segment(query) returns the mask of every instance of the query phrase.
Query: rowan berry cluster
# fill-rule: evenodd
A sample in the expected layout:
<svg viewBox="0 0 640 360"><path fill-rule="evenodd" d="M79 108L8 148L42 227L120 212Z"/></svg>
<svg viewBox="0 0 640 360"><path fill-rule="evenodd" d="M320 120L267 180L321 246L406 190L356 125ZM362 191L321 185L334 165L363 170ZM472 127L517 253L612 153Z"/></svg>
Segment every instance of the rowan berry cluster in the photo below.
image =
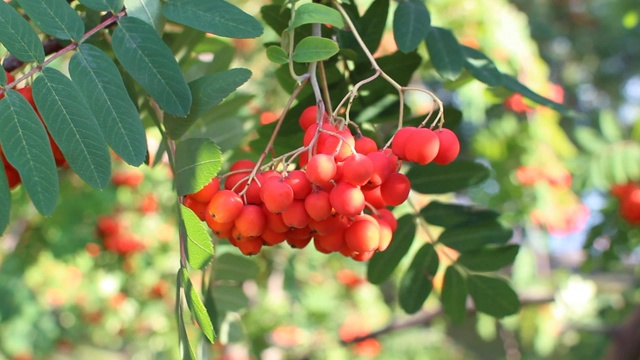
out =
<svg viewBox="0 0 640 360"><path fill-rule="evenodd" d="M12 166L6 158L1 148L0 149L0 156L2 159L10 190L21 184L22 182L19 172ZM55 160L56 166L61 167L67 166L67 162L61 150L47 131L48 136ZM42 122L46 130L46 126L35 104L32 94L32 88L29 86L24 86L15 90L22 94L31 105ZM10 83L14 81L14 77L9 73L5 72L7 78L7 82ZM4 93L0 94L0 99L4 98Z"/></svg>
<svg viewBox="0 0 640 360"><path fill-rule="evenodd" d="M377 251L384 251L392 241L398 223L389 208L401 204L407 199L411 188L410 180L399 171L403 160L423 164L433 162L446 165L458 156L460 146L456 135L448 129L431 130L426 128L410 127L401 128L395 135L389 147L379 149L376 142L356 131L356 135L340 120L332 121L328 115L320 116L317 106L310 106L301 115L298 122L304 131L303 146L286 157L262 167L250 160L240 160L234 163L226 175L214 179L201 190L185 197L184 204L195 212L219 238L226 238L246 255L255 255L264 247L286 242L294 248L304 248L312 241L317 250L324 253L338 252L359 261L366 261ZM298 169L293 169L296 161Z"/></svg>

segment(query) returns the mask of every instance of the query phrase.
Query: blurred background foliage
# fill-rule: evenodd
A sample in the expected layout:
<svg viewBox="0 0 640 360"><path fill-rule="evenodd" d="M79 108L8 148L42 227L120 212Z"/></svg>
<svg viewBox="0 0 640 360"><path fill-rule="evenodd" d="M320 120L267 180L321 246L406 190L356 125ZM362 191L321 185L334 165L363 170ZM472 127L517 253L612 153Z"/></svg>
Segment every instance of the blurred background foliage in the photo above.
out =
<svg viewBox="0 0 640 360"><path fill-rule="evenodd" d="M476 159L492 167L492 179L455 197L457 202L476 203L503 213L502 220L515 230L515 241L522 246L514 265L508 272L525 305L520 314L499 321L481 314L470 314L462 325L451 325L439 311L439 302L431 297L420 314L409 317L397 308L397 275L378 288L365 280L366 265L340 257L276 247L249 259L220 243L213 268L219 291L204 298L219 307L219 342L210 349L217 358L314 359L369 358L392 359L541 359L625 358L615 351L637 356L640 351L626 348L625 335L638 327L638 271L640 235L640 193L632 207L633 185L624 192L623 185L640 180L640 13L635 0L543 0L539 1L473 0L431 0L427 3L433 25L451 28L461 44L481 50L491 58L502 72L511 74L533 90L581 112L579 117L565 117L504 90L494 90L464 74L455 81L443 81L426 59L411 82L432 89L446 104L463 112L459 129L465 158ZM174 194L168 169L160 158L156 167L133 168L115 160L111 187L93 192L70 171L61 170L61 201L50 218L39 216L20 187L13 191L12 223L0 241L0 359L175 359L178 353L177 331L174 316L176 260L179 256ZM285 106L287 95L275 77L277 66L266 59L263 44L278 40L279 35L269 29L261 38L250 40L190 36L188 29L172 27L163 36L176 53L188 80L235 65L249 68L254 75L240 90L206 113L207 122L197 122L185 137L212 137L222 148L226 162L260 152L254 141L266 123ZM261 1L234 1L239 7L260 19ZM386 31L376 56L395 52L392 33ZM417 96L407 99L414 114L425 114L424 99ZM151 155L156 154L158 136L146 114ZM381 336L353 345L341 343L383 328ZM182 54L178 51L186 38L198 43L192 53ZM429 59L423 44L417 53ZM364 10L370 2L358 1Z"/></svg>

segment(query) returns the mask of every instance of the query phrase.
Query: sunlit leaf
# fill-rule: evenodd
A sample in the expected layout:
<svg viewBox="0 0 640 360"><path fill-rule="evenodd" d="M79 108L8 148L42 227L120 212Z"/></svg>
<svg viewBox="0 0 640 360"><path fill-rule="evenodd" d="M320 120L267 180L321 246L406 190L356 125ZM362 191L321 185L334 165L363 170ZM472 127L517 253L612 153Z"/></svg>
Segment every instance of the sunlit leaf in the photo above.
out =
<svg viewBox="0 0 640 360"><path fill-rule="evenodd" d="M428 297L434 287L432 281L438 269L439 263L438 256L432 244L425 244L416 254L411 264L401 280L399 291L399 302L404 311L408 313L413 313L417 312Z"/></svg>
<svg viewBox="0 0 640 360"><path fill-rule="evenodd" d="M163 12L164 16L171 20L191 27L206 32L225 37L238 38L254 38L260 36L263 32L262 25L253 17L240 9L236 6L224 0L168 0L163 7Z"/></svg>
<svg viewBox="0 0 640 360"><path fill-rule="evenodd" d="M147 154L146 134L136 107L129 96L117 67L103 51L89 44L82 44L69 62L69 72L72 78L79 88L87 103L91 104L90 109L97 120L107 142L116 153L126 162L131 165L137 166L143 163Z"/></svg>
<svg viewBox="0 0 640 360"><path fill-rule="evenodd" d="M59 190L58 176L52 151L46 131L31 105L21 94L14 90L9 90L0 103L0 129L0 140L4 154L8 160L19 172L24 186L37 210L44 215L50 215L56 207ZM0 173L0 177L5 175Z"/></svg>
<svg viewBox="0 0 640 360"><path fill-rule="evenodd" d="M204 138L193 138L183 140L176 145L175 168L175 179L178 196L182 196L193 193L201 189L215 177L220 170L222 165L222 155L218 146L212 140Z"/></svg>
<svg viewBox="0 0 640 360"><path fill-rule="evenodd" d="M111 161L107 144L89 106L83 99L82 95L73 82L63 74L57 70L47 66L33 82L33 97L50 134L61 150L70 166L78 176L91 186L101 190L110 181Z"/></svg>
<svg viewBox="0 0 640 360"><path fill-rule="evenodd" d="M469 294L472 298L477 310L492 316L500 318L517 313L520 308L520 302L516 293L509 285L506 281L500 278L492 276L477 274L470 274L467 279L467 286Z"/></svg>
<svg viewBox="0 0 640 360"><path fill-rule="evenodd" d="M0 1L0 27L3 31L0 31L0 43L13 55L20 60L26 62L36 61L40 62L44 61L44 50L41 42L35 31L31 26L14 8L4 1Z"/></svg>
<svg viewBox="0 0 640 360"><path fill-rule="evenodd" d="M483 53L477 50L467 46L461 46L465 57L464 67L478 80L492 87L499 86L502 84L502 75L493 62Z"/></svg>
<svg viewBox="0 0 640 360"><path fill-rule="evenodd" d="M409 0L399 2L394 14L393 27L394 38L400 51L405 52L410 52L415 50L428 34L430 27L430 15L422 0Z"/></svg>
<svg viewBox="0 0 640 360"><path fill-rule="evenodd" d="M182 281L184 286L184 292L187 304L192 314L199 326L201 331L206 337L210 343L214 343L215 332L214 334L213 325L205 307L197 291L194 287L185 268L181 268L180 273L182 277Z"/></svg>
<svg viewBox="0 0 640 360"><path fill-rule="evenodd" d="M186 116L190 109L192 100L191 93L184 77L171 51L149 24L137 18L131 17L124 17L119 21L119 25L114 32L112 38L113 49L116 56L126 70L154 99L163 110L177 116Z"/></svg>
<svg viewBox="0 0 640 360"><path fill-rule="evenodd" d="M488 168L481 164L466 160L457 160L447 165L440 165L433 163L423 166L415 166L411 168L407 174L411 182L413 189L424 194L439 194L457 191L482 183L489 178L490 172Z"/></svg>
<svg viewBox="0 0 640 360"><path fill-rule="evenodd" d="M370 282L374 284L380 284L390 276L409 249L414 239L416 231L415 219L410 215L406 215L398 220L398 227L388 248L384 251L375 253L369 262L367 269L367 277Z"/></svg>
<svg viewBox="0 0 640 360"><path fill-rule="evenodd" d="M294 21L291 25L291 28L296 28L303 25L313 23L328 24L338 28L344 28L344 22L341 15L337 10L325 5L314 3L307 3L301 5L296 9Z"/></svg>
<svg viewBox="0 0 640 360"><path fill-rule="evenodd" d="M310 36L301 40L296 46L292 55L293 60L300 63L312 62L325 60L338 53L339 49L338 45L330 39L314 36Z"/></svg>
<svg viewBox="0 0 640 360"><path fill-rule="evenodd" d="M455 266L449 266L446 271L443 280L443 285L441 299L445 314L455 323L459 323L463 322L466 316L467 283L465 279Z"/></svg>
<svg viewBox="0 0 640 360"><path fill-rule="evenodd" d="M137 18L157 29L161 23L162 11L161 0L124 0L124 4L127 10L127 16Z"/></svg>
<svg viewBox="0 0 640 360"><path fill-rule="evenodd" d="M60 39L67 39L79 40L84 34L84 23L76 11L64 0L49 0L45 1L37 0L19 0L18 2L30 18L43 32Z"/></svg>
<svg viewBox="0 0 640 360"><path fill-rule="evenodd" d="M210 263L214 255L212 240L204 224L192 210L180 204L181 217L186 234L185 244L187 259L191 267L197 269L202 269Z"/></svg>
<svg viewBox="0 0 640 360"><path fill-rule="evenodd" d="M460 45L451 30L437 27L432 27L429 31L425 39L430 59L437 72L445 79L450 80L454 80L460 76L465 62L465 56Z"/></svg>
<svg viewBox="0 0 640 360"><path fill-rule="evenodd" d="M461 224L457 226L446 229L440 236L438 240L441 244L462 252L476 250L490 244L503 244L510 240L513 235L513 231L503 227L498 221L487 221L479 223Z"/></svg>
<svg viewBox="0 0 640 360"><path fill-rule="evenodd" d="M497 271L513 263L521 246L515 245L505 245L507 246L493 247L487 247L474 251L462 253L457 260L457 263L473 271L482 272L486 272Z"/></svg>

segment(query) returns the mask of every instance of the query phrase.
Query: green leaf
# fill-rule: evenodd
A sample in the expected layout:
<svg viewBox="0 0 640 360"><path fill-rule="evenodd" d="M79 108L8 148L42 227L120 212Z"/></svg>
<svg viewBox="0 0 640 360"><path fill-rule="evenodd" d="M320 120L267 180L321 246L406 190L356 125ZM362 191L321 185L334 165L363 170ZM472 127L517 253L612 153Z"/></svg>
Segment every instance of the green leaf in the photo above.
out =
<svg viewBox="0 0 640 360"><path fill-rule="evenodd" d="M408 251L414 240L416 229L416 225L413 216L409 215L405 215L398 220L398 227L388 248L384 251L380 252L376 252L370 260L367 269L367 277L370 282L374 284L380 284L388 278Z"/></svg>
<svg viewBox="0 0 640 360"><path fill-rule="evenodd" d="M89 44L82 44L69 62L69 72L73 80L80 90L86 102L91 104L90 109L97 120L107 142L116 153L127 163L137 167L145 161L147 152L146 134L136 107L129 96L117 67L103 51Z"/></svg>
<svg viewBox="0 0 640 360"><path fill-rule="evenodd" d="M604 138L605 139L610 142L616 142L622 140L622 130L617 118L615 114L610 110L603 109L599 114L599 127Z"/></svg>
<svg viewBox="0 0 640 360"><path fill-rule="evenodd" d="M420 43L427 35L430 29L430 15L422 0L410 0L408 1L400 1L394 13L393 28L394 38L399 50L406 53L415 50Z"/></svg>
<svg viewBox="0 0 640 360"><path fill-rule="evenodd" d="M98 11L110 11L114 13L118 13L122 9L124 4L124 0L80 0L81 3L91 9Z"/></svg>
<svg viewBox="0 0 640 360"><path fill-rule="evenodd" d="M14 90L9 90L0 104L0 129L0 141L7 160L17 169L21 176L23 184L37 210L44 215L50 215L56 207L59 190L58 176L51 148L45 128L31 105L21 94Z"/></svg>
<svg viewBox="0 0 640 360"><path fill-rule="evenodd" d="M477 274L470 274L467 279L467 287L476 307L477 311L479 311L495 317L500 318L510 315L516 314L520 308L520 302L517 295L507 282L502 279L497 277Z"/></svg>
<svg viewBox="0 0 640 360"><path fill-rule="evenodd" d="M127 10L127 16L137 18L145 22L158 30L162 18L161 14L162 10L161 0L124 0L124 4Z"/></svg>
<svg viewBox="0 0 640 360"><path fill-rule="evenodd" d="M432 63L437 72L445 79L450 80L454 80L460 76L465 62L465 56L460 45L451 30L437 27L432 27L429 31L425 39L429 55Z"/></svg>
<svg viewBox="0 0 640 360"><path fill-rule="evenodd" d="M260 36L263 32L262 26L257 20L234 5L223 0L169 0L163 7L163 13L168 19L191 27L201 31L210 33L225 37L236 38L254 38Z"/></svg>
<svg viewBox="0 0 640 360"><path fill-rule="evenodd" d="M184 291L187 305L199 326L202 333L206 336L210 343L214 343L215 332L214 334L213 326L206 309L196 290L193 285L185 268L180 268L180 276L182 277L182 281L184 285Z"/></svg>
<svg viewBox="0 0 640 360"><path fill-rule="evenodd" d="M345 25L341 15L337 10L325 5L314 3L307 3L299 6L296 10L294 19L291 25L291 29L307 24L317 23L324 24L329 24L337 28L344 28Z"/></svg>
<svg viewBox="0 0 640 360"><path fill-rule="evenodd" d="M627 143L623 148L623 156L624 166L627 171L630 180L634 181L638 181L640 178L640 146L636 143Z"/></svg>
<svg viewBox="0 0 640 360"><path fill-rule="evenodd" d="M20 60L26 62L36 61L40 62L44 61L44 50L41 42L36 32L31 26L14 8L4 1L0 1L0 27L3 31L0 31L0 43L13 55Z"/></svg>
<svg viewBox="0 0 640 360"><path fill-rule="evenodd" d="M37 0L18 0L18 2L33 22L44 32L56 38L67 40L72 39L78 41L84 34L84 24L82 19L74 9L64 0L49 0L45 1Z"/></svg>
<svg viewBox="0 0 640 360"><path fill-rule="evenodd" d="M216 259L215 266L216 280L226 280L240 282L247 280L256 278L259 270L258 266L254 260L245 256L236 255L231 253L225 253Z"/></svg>
<svg viewBox="0 0 640 360"><path fill-rule="evenodd" d="M459 224L466 224L495 220L500 216L497 212L487 209L464 205L448 203L444 203L437 201L431 201L427 206L420 211L421 216L430 224L447 228L449 227L453 227Z"/></svg>
<svg viewBox="0 0 640 360"><path fill-rule="evenodd" d="M212 140L204 138L191 138L179 142L176 147L175 166L175 179L178 196L182 196L193 193L201 189L215 177L220 170L222 165L222 155L218 146Z"/></svg>
<svg viewBox="0 0 640 360"><path fill-rule="evenodd" d="M485 166L481 164L466 160L457 160L447 165L440 165L433 163L423 166L415 166L410 169L407 175L411 182L413 189L424 194L439 194L457 191L479 184L487 180L490 175L490 170Z"/></svg>
<svg viewBox="0 0 640 360"><path fill-rule="evenodd" d="M310 36L301 40L296 46L292 55L293 60L300 63L306 63L326 60L338 53L339 49L338 45L330 39L314 36Z"/></svg>
<svg viewBox="0 0 640 360"><path fill-rule="evenodd" d="M180 205L181 217L186 234L186 241L185 243L187 259L191 267L197 269L203 269L210 263L214 255L212 240L206 228L195 213L190 209L181 204Z"/></svg>
<svg viewBox="0 0 640 360"><path fill-rule="evenodd" d="M212 289L213 293L213 297L219 314L223 314L227 312L233 312L245 309L248 305L248 299L243 290L240 286L222 285L218 285Z"/></svg>
<svg viewBox="0 0 640 360"><path fill-rule="evenodd" d="M33 98L50 134L61 150L70 166L81 179L94 188L101 189L110 181L111 163L109 151L99 127L88 105L84 101L80 92L71 80L57 70L47 67L42 72L33 82Z"/></svg>
<svg viewBox="0 0 640 360"><path fill-rule="evenodd" d="M182 137L191 126L202 116L208 111L217 105L226 97L232 93L249 79L252 74L248 69L240 68L235 68L201 77L189 83L189 87L193 97L193 101L189 115L185 118L178 118L170 116L165 117L165 125L169 136L174 139Z"/></svg>
<svg viewBox="0 0 640 360"><path fill-rule="evenodd" d="M262 6L260 10L261 16L265 23L271 27L277 34L281 34L287 29L289 24L289 20L291 16L291 10L288 8L278 4L271 4Z"/></svg>
<svg viewBox="0 0 640 360"><path fill-rule="evenodd" d="M600 154L608 144L601 138L600 134L596 129L586 126L576 126L573 132L573 134L579 146L587 152L593 154Z"/></svg>
<svg viewBox="0 0 640 360"><path fill-rule="evenodd" d="M485 272L498 271L504 267L513 263L521 246L515 245L505 245L507 246L493 247L488 247L480 249L476 251L462 253L456 262L472 271Z"/></svg>
<svg viewBox="0 0 640 360"><path fill-rule="evenodd" d="M196 360L195 354L189 340L185 324L183 310L182 291L184 288L184 278L181 269L177 272L176 285L175 313L178 324L179 345L180 349L180 356L182 360Z"/></svg>
<svg viewBox="0 0 640 360"><path fill-rule="evenodd" d="M8 226L10 220L11 200L12 200L8 182L6 176L0 176L0 238ZM5 173L3 161L0 161L0 175ZM0 104L2 101L0 99Z"/></svg>
<svg viewBox="0 0 640 360"><path fill-rule="evenodd" d="M2 86L6 85L7 81L7 77L6 74L8 74L4 71L0 71L0 85Z"/></svg>
<svg viewBox="0 0 640 360"><path fill-rule="evenodd" d="M440 236L438 240L441 244L462 252L476 250L490 244L503 244L510 240L513 235L512 229L504 228L498 221L488 221L479 223L462 224L451 228L447 228Z"/></svg>
<svg viewBox="0 0 640 360"><path fill-rule="evenodd" d="M474 78L492 87L500 86L502 83L502 74L491 60L483 53L473 48L463 45L462 48L465 59L464 66Z"/></svg>
<svg viewBox="0 0 640 360"><path fill-rule="evenodd" d="M561 104L544 97L536 93L520 82L515 78L506 74L502 74L502 83L503 87L514 92L520 93L525 97L541 105L546 106L568 116L577 116L576 112L572 110Z"/></svg>
<svg viewBox="0 0 640 360"><path fill-rule="evenodd" d="M465 279L455 266L449 266L444 275L441 299L445 314L455 323L459 323L463 322L466 316L467 285Z"/></svg>
<svg viewBox="0 0 640 360"><path fill-rule="evenodd" d="M401 281L399 291L399 302L404 311L411 314L417 312L422 306L433 289L433 285L432 280L438 270L439 264L438 256L432 244L424 244L416 254L410 266Z"/></svg>
<svg viewBox="0 0 640 360"><path fill-rule="evenodd" d="M288 63L288 57L287 53L282 47L273 45L274 46L269 46L266 51L266 54L269 60L277 64L284 64Z"/></svg>
<svg viewBox="0 0 640 360"><path fill-rule="evenodd" d="M167 112L177 116L186 116L191 106L192 99L190 91L185 79L171 51L149 24L137 18L131 17L125 17L120 20L119 25L114 32L112 38L113 49L116 56L126 70L155 100L161 108Z"/></svg>
<svg viewBox="0 0 640 360"><path fill-rule="evenodd" d="M386 26L389 9L389 0L374 0L362 16L359 15L358 10L354 4L349 5L345 4L343 5L366 46L369 51L375 52L379 46ZM338 36L340 44L340 48L354 50L359 57L358 60L368 62L364 53L355 39L351 31L338 31Z"/></svg>

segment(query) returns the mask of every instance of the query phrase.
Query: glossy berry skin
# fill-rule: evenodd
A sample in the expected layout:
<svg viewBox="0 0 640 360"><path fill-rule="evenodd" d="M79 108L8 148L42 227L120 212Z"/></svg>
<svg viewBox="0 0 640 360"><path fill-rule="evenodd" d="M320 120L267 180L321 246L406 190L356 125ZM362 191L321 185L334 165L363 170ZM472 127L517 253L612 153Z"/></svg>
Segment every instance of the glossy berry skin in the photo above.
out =
<svg viewBox="0 0 640 360"><path fill-rule="evenodd" d="M290 185L280 178L278 177L272 177L264 180L260 192L260 196L266 208L273 213L280 213L286 210L294 200L294 192Z"/></svg>
<svg viewBox="0 0 640 360"><path fill-rule="evenodd" d="M449 164L454 161L457 157L460 151L460 143L458 138L454 132L446 128L444 128L435 131L436 134L439 140L439 150L436 156L432 161L438 164L443 165Z"/></svg>
<svg viewBox="0 0 640 360"><path fill-rule="evenodd" d="M376 250L380 243L380 230L377 221L368 215L361 215L363 216L351 223L347 229L345 230L344 237L345 242L348 248L356 252L363 253L370 252Z"/></svg>
<svg viewBox="0 0 640 360"><path fill-rule="evenodd" d="M314 124L316 124L318 119L318 109L317 105L313 105L306 108L302 113L299 118L299 124L302 129L306 131L310 127ZM328 119L326 112L323 117L322 122L326 122Z"/></svg>
<svg viewBox="0 0 640 360"><path fill-rule="evenodd" d="M344 162L341 180L351 183L352 185L361 186L366 184L370 180L374 170L374 165L372 160L364 154L356 153L345 160Z"/></svg>
<svg viewBox="0 0 640 360"><path fill-rule="evenodd" d="M405 175L396 172L389 175L387 179L380 187L380 194L384 202L388 205L397 206L403 203L408 197L411 187L410 181Z"/></svg>
<svg viewBox="0 0 640 360"><path fill-rule="evenodd" d="M425 165L431 162L437 156L439 149L439 140L434 131L425 128L421 128L412 132L407 138L407 143L412 145L405 147L405 154L407 160L421 165Z"/></svg>
<svg viewBox="0 0 640 360"><path fill-rule="evenodd" d="M398 130L395 134L392 140L391 147L393 153L401 159L406 161L406 149L408 145L408 137L418 128L414 127L405 127Z"/></svg>
<svg viewBox="0 0 640 360"><path fill-rule="evenodd" d="M333 156L326 154L316 154L310 158L306 168L306 177L311 183L322 186L332 180L336 174L337 167Z"/></svg>
<svg viewBox="0 0 640 360"><path fill-rule="evenodd" d="M243 237L256 237L261 235L266 226L266 218L260 206L256 205L248 204L243 206L242 210L238 216L234 221L234 226Z"/></svg>
<svg viewBox="0 0 640 360"><path fill-rule="evenodd" d="M216 192L219 190L220 186L219 180L217 178L213 178L210 182L201 189L195 193L191 195L196 201L208 203Z"/></svg>
<svg viewBox="0 0 640 360"><path fill-rule="evenodd" d="M208 210L214 220L221 223L233 222L241 213L244 205L242 200L239 195L232 191L228 190L219 190L212 198L210 204L209 202Z"/></svg>
<svg viewBox="0 0 640 360"><path fill-rule="evenodd" d="M346 216L354 216L359 214L364 210L365 202L364 196L359 187L346 182L340 182L337 186L330 191L330 202L333 208L340 214Z"/></svg>

